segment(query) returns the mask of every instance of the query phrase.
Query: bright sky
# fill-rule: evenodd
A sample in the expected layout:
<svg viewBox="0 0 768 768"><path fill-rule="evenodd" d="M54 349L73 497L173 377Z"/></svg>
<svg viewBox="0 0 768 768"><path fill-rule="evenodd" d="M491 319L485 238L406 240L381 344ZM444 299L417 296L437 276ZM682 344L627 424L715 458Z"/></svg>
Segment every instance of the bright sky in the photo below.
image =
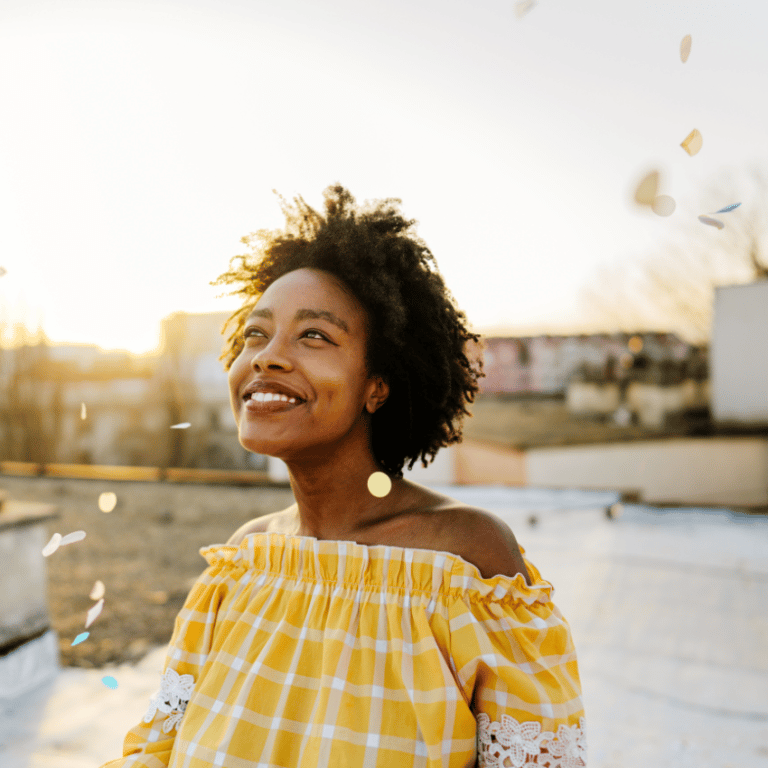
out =
<svg viewBox="0 0 768 768"><path fill-rule="evenodd" d="M699 191L721 171L768 164L768 102L766 98L768 5L757 0L737 4L696 0L541 0L522 20L516 17L514 0L271 0L67 0L4 0L0 5L0 267L0 322L41 322L50 339L146 351L158 344L158 321L172 311L226 311L236 304L209 284L242 249L241 235L284 223L273 187L289 198L298 193L319 208L324 187L338 180L359 200L397 196L432 250L454 296L477 330L503 325L525 332L576 323L575 295L600 263L630 262L696 219ZM663 191L677 199L677 212L666 219L633 205L635 183L653 166L663 170ZM691 158L678 145L695 126L704 136L703 150ZM694 41L688 63L680 62L680 40L689 33Z"/></svg>

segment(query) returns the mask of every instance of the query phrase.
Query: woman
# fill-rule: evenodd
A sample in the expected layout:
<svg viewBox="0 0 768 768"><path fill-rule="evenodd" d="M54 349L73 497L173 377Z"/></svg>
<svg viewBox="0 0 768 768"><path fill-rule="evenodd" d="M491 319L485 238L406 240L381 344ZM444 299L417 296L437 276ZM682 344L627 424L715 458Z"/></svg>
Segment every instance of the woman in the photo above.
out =
<svg viewBox="0 0 768 768"><path fill-rule="evenodd" d="M235 326L224 356L240 441L247 450L281 458L288 466L295 505L245 524L226 543L200 550L209 563L176 619L161 686L142 722L127 734L123 757L103 767L253 768L390 767L546 766L556 768L584 767L586 746L577 662L568 624L551 601L552 587L524 557L511 530L500 519L402 478L403 465L433 459L439 448L461 440L460 423L483 375L466 356L466 343L477 340L433 265L433 256L391 199L360 210L349 192L339 185L326 189L324 218L298 197L294 208L283 202L287 229L243 238L247 244L263 243L216 283L240 283L245 305L229 319Z"/></svg>

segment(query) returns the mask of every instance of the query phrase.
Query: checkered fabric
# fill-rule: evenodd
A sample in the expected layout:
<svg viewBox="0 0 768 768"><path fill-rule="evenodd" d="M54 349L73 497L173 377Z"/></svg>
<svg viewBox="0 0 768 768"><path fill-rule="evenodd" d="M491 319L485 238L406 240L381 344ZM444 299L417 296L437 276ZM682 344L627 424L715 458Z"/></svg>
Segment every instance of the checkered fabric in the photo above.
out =
<svg viewBox="0 0 768 768"><path fill-rule="evenodd" d="M532 586L520 574L482 579L477 567L448 552L322 540L276 533L247 535L239 547L219 545L199 550L210 565L196 582L178 616L165 660L163 684L144 720L126 734L123 757L106 763L102 768L325 768L462 768L533 765L572 768L585 765L584 720L576 655L568 624L551 600L552 587L526 558Z"/></svg>

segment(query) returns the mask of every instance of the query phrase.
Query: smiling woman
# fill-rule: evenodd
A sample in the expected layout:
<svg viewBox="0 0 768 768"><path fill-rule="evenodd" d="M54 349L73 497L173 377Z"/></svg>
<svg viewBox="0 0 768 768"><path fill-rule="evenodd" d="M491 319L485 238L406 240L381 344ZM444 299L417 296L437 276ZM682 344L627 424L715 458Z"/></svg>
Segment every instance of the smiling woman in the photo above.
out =
<svg viewBox="0 0 768 768"><path fill-rule="evenodd" d="M525 557L512 532L500 519L402 478L404 463L432 460L439 449L461 439L461 421L474 397L482 367L469 361L466 344L476 340L436 269L432 255L390 199L359 210L349 192L339 185L327 189L324 218L298 198L294 209L284 203L287 229L244 238L248 244L263 243L217 282L240 283L245 305L235 313L226 358L232 407L242 445L251 451L281 458L288 466L295 504L243 525L226 543L200 550L210 565L197 581L177 619L160 688L142 722L126 735L123 758L106 764L111 768L247 766L313 768L332 765L448 768L539 765L551 768L584 767L586 750L578 666L569 626L551 599L552 587ZM386 480L380 493L371 477Z"/></svg>

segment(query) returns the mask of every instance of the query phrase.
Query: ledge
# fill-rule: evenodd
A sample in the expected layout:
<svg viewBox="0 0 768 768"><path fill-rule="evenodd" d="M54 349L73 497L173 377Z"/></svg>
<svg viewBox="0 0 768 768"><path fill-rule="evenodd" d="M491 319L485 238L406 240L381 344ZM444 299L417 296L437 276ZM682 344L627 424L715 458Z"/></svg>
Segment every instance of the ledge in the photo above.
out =
<svg viewBox="0 0 768 768"><path fill-rule="evenodd" d="M60 516L57 505L45 503L10 500L5 500L0 507L0 531L9 528L35 525Z"/></svg>

